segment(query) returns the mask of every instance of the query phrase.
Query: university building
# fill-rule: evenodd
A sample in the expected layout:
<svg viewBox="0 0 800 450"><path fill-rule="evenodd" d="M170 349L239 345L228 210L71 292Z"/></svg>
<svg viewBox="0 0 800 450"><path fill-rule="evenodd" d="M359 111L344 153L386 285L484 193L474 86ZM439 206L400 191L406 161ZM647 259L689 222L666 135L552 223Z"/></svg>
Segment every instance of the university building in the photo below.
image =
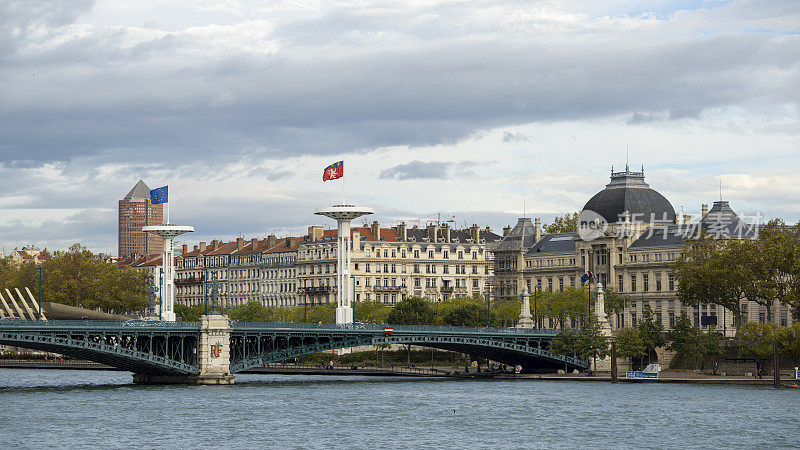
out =
<svg viewBox="0 0 800 450"><path fill-rule="evenodd" d="M734 318L730 311L715 305L686 306L676 299L677 283L669 267L680 256L687 240L699 236L702 232L714 234L723 239L752 238L755 231L734 212L727 201L716 201L710 210L704 203L699 220L691 221L691 217L677 217L670 202L645 182L644 171L635 172L626 167L624 172L612 172L610 183L587 202L580 216L584 227L580 233L543 234L540 219L521 218L497 246L494 269L498 295L502 297L518 297L524 285L530 292L562 290L570 286L581 286L580 276L589 271L595 274L590 286L594 290L598 281L604 286L626 294L632 301L622 312L608 317L613 329L636 325L649 307L657 321L666 329L670 329L682 312L686 312L695 325L703 323L705 317L711 317L717 324L704 326L732 336L735 332ZM792 324L791 313L786 305L777 304L772 307L773 316L768 318L766 307L750 301L743 301L744 321L762 321L771 320L781 325ZM551 322L543 326L555 326Z"/></svg>

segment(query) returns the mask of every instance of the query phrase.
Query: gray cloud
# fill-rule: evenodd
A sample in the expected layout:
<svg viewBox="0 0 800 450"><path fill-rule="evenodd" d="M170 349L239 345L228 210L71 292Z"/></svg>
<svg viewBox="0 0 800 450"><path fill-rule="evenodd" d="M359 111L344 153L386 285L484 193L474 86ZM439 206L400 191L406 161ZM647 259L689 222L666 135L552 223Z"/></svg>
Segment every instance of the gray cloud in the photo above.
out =
<svg viewBox="0 0 800 450"><path fill-rule="evenodd" d="M508 143L521 143L530 142L530 138L522 133L515 133L504 131L502 138L503 142Z"/></svg>
<svg viewBox="0 0 800 450"><path fill-rule="evenodd" d="M430 162L425 162L416 160L405 164L398 165L382 171L379 177L381 179L396 179L400 180L419 179L446 179L448 176L448 171L454 163L436 161Z"/></svg>

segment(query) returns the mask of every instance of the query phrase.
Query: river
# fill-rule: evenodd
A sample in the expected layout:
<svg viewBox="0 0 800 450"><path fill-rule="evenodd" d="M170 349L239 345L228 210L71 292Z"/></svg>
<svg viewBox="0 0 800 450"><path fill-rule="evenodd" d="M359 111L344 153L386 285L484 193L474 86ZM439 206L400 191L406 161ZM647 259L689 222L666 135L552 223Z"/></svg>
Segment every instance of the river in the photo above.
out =
<svg viewBox="0 0 800 450"><path fill-rule="evenodd" d="M131 375L125 372L0 369L0 448L43 447L252 448L574 448L687 448L791 447L800 445L800 389L777 390L762 387L644 384L523 380L471 380L263 375L238 375L236 385L223 387L195 386L140 386L131 384Z"/></svg>

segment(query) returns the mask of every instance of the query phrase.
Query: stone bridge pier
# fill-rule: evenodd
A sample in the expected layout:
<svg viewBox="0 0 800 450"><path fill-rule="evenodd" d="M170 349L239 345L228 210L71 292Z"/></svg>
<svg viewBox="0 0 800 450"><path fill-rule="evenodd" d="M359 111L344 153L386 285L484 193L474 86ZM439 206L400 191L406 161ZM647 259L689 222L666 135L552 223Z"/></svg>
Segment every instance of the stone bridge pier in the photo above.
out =
<svg viewBox="0 0 800 450"><path fill-rule="evenodd" d="M234 377L230 371L230 338L231 330L228 315L213 314L201 316L201 322L198 352L199 373L194 375L165 375L133 374L134 382L140 384L187 384L210 385L229 385L234 383Z"/></svg>

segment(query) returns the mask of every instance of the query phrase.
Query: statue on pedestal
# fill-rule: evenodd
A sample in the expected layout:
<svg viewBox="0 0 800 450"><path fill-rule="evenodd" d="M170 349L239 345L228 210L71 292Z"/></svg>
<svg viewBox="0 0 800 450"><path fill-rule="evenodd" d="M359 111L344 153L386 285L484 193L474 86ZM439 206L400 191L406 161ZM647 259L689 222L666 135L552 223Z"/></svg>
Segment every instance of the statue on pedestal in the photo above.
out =
<svg viewBox="0 0 800 450"><path fill-rule="evenodd" d="M518 328L533 328L534 324L532 316L530 310L530 296L527 289L527 286L523 286L522 294L520 294L521 306L521 312L519 316L518 322L516 326Z"/></svg>

